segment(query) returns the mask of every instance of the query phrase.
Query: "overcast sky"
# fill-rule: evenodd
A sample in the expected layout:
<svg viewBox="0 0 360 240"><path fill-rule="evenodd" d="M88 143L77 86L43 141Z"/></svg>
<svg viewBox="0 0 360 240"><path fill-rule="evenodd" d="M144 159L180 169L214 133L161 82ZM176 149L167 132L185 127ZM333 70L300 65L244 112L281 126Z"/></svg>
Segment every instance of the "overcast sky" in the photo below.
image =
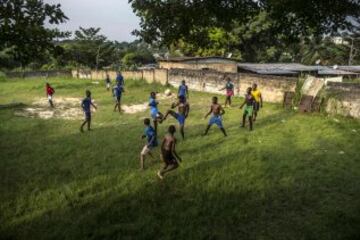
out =
<svg viewBox="0 0 360 240"><path fill-rule="evenodd" d="M56 26L62 30L73 31L79 28L79 26L86 27L100 27L102 34L107 36L110 40L127 41L131 41L136 38L130 34L132 31L139 28L139 18L135 16L130 5L128 4L128 0L44 0L44 2L54 4L60 3L62 10L69 19L66 23Z"/></svg>

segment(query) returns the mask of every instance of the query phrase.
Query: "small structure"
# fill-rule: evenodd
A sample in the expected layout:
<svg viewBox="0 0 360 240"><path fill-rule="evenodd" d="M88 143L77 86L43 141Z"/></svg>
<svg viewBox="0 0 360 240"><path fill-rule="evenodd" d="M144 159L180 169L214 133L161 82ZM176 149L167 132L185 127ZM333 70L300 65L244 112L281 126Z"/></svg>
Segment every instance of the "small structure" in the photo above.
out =
<svg viewBox="0 0 360 240"><path fill-rule="evenodd" d="M237 67L238 61L235 59L215 56L213 57L181 57L165 59L159 59L159 67L167 69L180 69L201 70L215 70L220 72L237 73Z"/></svg>

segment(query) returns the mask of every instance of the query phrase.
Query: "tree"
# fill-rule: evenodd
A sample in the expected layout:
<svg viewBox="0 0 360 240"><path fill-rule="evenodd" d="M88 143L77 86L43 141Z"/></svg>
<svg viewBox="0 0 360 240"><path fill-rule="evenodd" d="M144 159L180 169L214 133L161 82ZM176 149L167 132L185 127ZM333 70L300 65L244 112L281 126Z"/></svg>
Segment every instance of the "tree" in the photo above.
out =
<svg viewBox="0 0 360 240"><path fill-rule="evenodd" d="M108 64L111 64L113 54L116 53L114 44L108 40L104 35L99 34L101 28L84 28L80 27L79 30L75 31L75 37L73 41L68 41L62 45L65 51L65 56L68 60L76 63L82 65L97 69Z"/></svg>
<svg viewBox="0 0 360 240"><path fill-rule="evenodd" d="M135 13L140 17L140 30L133 32L147 42L160 41L167 46L169 46L180 39L191 44L197 44L201 46L206 46L207 42L208 30L214 28L222 28L226 32L231 31L234 22L245 24L261 12L267 12L270 18L274 21L273 26L273 35L281 34L290 40L298 39L302 36L311 35L333 34L341 30L346 30L351 31L356 21L360 15L360 7L358 1L352 0L278 0L209 0L205 1L199 0L186 1L180 0L129 0Z"/></svg>
<svg viewBox="0 0 360 240"><path fill-rule="evenodd" d="M46 4L41 0L1 0L0 5L0 51L4 51L6 49L11 49L10 53L12 58L23 66L34 60L43 59L47 51L53 51L55 48L53 40L58 37L65 37L67 34L54 29L49 29L45 27L45 23L54 24L58 24L62 23L68 19L62 11L60 3L56 5ZM1 61L0 65L3 65Z"/></svg>

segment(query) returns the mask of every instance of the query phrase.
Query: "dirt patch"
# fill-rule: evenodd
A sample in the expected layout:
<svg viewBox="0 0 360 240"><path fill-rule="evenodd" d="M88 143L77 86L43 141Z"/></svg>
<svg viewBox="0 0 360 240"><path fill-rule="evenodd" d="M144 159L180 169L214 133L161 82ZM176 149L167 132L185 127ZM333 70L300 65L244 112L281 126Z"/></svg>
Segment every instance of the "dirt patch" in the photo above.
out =
<svg viewBox="0 0 360 240"><path fill-rule="evenodd" d="M42 98L32 103L30 107L26 107L18 109L14 112L15 116L46 119L55 118L71 120L83 119L83 112L81 108L81 98L69 98L55 97L53 100L55 107L53 108L50 107L47 98Z"/></svg>
<svg viewBox="0 0 360 240"><path fill-rule="evenodd" d="M148 103L142 103L144 104L131 105L127 106L129 105L122 105L122 107L121 107L124 112L125 113L130 114L134 114L136 113L145 111L148 107Z"/></svg>
<svg viewBox="0 0 360 240"><path fill-rule="evenodd" d="M135 114L139 112L143 112L147 110L148 108L148 102L145 102L141 104L131 105L122 105L122 110L125 112L123 113L131 114ZM162 94L157 94L157 100L172 100L176 99L176 96L172 94L164 94L160 93Z"/></svg>

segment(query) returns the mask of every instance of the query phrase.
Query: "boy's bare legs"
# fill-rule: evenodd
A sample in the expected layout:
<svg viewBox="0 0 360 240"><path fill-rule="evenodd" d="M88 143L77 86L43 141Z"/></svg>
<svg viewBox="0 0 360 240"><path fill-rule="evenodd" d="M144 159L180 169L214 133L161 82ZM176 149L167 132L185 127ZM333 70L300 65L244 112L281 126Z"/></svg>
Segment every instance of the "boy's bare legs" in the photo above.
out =
<svg viewBox="0 0 360 240"><path fill-rule="evenodd" d="M227 135L226 132L224 128L220 128L220 129L226 138Z"/></svg>
<svg viewBox="0 0 360 240"><path fill-rule="evenodd" d="M175 164L169 164L171 165L166 164L163 169L159 171L157 175L158 175L160 179L163 179L165 173L172 171L178 168L179 164L178 166L178 163L173 163Z"/></svg>
<svg viewBox="0 0 360 240"><path fill-rule="evenodd" d="M203 136L207 135L209 130L211 127L211 125L207 125L207 127L203 135Z"/></svg>
<svg viewBox="0 0 360 240"><path fill-rule="evenodd" d="M182 136L183 141L185 138L184 129L184 125L180 125L180 132Z"/></svg>
<svg viewBox="0 0 360 240"><path fill-rule="evenodd" d="M86 119L82 124L80 128L80 131L83 132L84 132L83 128L88 121Z"/></svg>
<svg viewBox="0 0 360 240"><path fill-rule="evenodd" d="M253 129L253 120L251 115L250 114L249 119L250 131L254 130Z"/></svg>
<svg viewBox="0 0 360 240"><path fill-rule="evenodd" d="M245 127L246 119L247 114L243 114L242 123L241 127Z"/></svg>

